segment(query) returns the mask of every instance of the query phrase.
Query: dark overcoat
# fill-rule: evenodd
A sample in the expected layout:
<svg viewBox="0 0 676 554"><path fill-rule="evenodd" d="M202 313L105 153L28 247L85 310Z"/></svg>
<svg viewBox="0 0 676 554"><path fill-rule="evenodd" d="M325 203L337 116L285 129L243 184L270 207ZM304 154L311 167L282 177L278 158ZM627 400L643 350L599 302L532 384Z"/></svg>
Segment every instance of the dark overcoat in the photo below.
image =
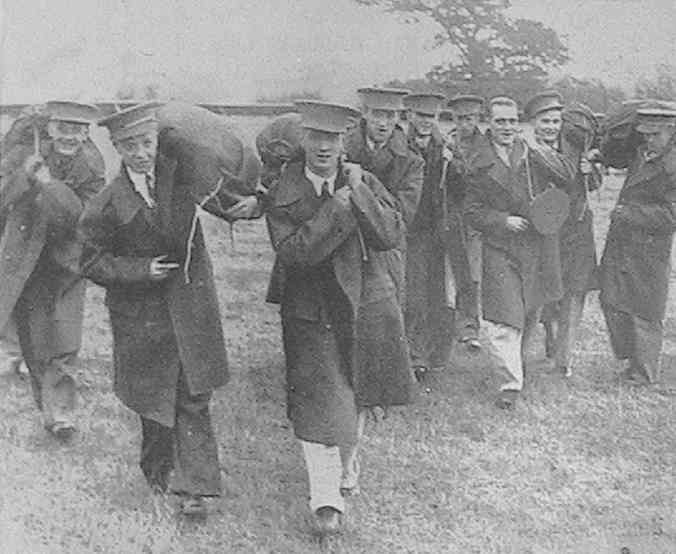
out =
<svg viewBox="0 0 676 554"><path fill-rule="evenodd" d="M326 444L351 444L356 438L356 407L388 406L408 403L411 399L412 385L401 312L396 300L394 284L388 273L384 255L401 241L406 229L397 203L377 178L365 172L362 183L352 188L351 206L345 207L334 198L320 199L304 173L304 163L296 162L285 167L266 214L271 241L276 254L267 297L268 302L280 304L286 357L288 412L297 436L304 440ZM347 185L341 171L336 178L336 189ZM359 232L366 248L365 257L360 244Z"/></svg>
<svg viewBox="0 0 676 554"><path fill-rule="evenodd" d="M78 259L82 248L76 232L77 221L85 205L104 185L104 165L100 153L90 141L74 156L61 156L55 152L51 140L43 140L40 146L40 153L49 168L52 179L47 185L32 185L23 168L23 160L34 153L33 147L22 145L3 151L2 168L0 178L0 228L2 232L0 245L0 329L6 325L20 296L24 293L31 301L32 309L45 311L41 318L51 322L49 337L43 336L32 337L32 358L47 362L56 357L78 351L80 347L84 304L85 282L78 274Z"/></svg>
<svg viewBox="0 0 676 554"><path fill-rule="evenodd" d="M526 155L531 172L533 191L536 195L552 185L567 188L573 177L572 166L566 158L554 150L546 147L525 150L523 142L517 140L511 154L511 166L506 165L496 152L492 144L488 143L478 151L471 168L465 206L465 218L467 223L481 232L483 241L482 301L484 319L522 329L527 313L561 297L563 292L562 287L558 235L541 235L531 226L526 230L518 233L510 231L506 225L507 216L515 215L528 219L531 198L526 173Z"/></svg>
<svg viewBox="0 0 676 554"><path fill-rule="evenodd" d="M114 344L115 392L126 405L140 414L173 427L177 380L182 369L191 394L207 393L226 383L228 376L226 351L212 269L199 221L190 245L191 228L194 222L197 199L180 163L161 153L156 162L156 206L151 210L134 189L124 165L113 180L94 198L81 217L79 226L84 242L81 264L83 274L106 289L106 304L109 308ZM162 281L151 281L149 270L152 259L163 255L181 265ZM224 217L218 195L204 207L215 215ZM177 347L180 360L166 360L165 353L173 349L173 343ZM159 135L162 153L163 135Z"/></svg>
<svg viewBox="0 0 676 554"><path fill-rule="evenodd" d="M664 318L668 293L673 235L676 230L676 148L672 144L671 149L660 157L647 162L640 151L631 165L613 213L600 266L601 301L615 308L650 321L660 321Z"/></svg>
<svg viewBox="0 0 676 554"><path fill-rule="evenodd" d="M369 148L366 138L366 124L364 120L347 133L344 143L347 161L359 164L362 168L376 176L379 180L396 199L406 227L412 226L421 197L424 175L424 160L409 147L405 133L400 127L396 127L387 143L374 152ZM402 298L405 284L405 253L406 245L404 236L397 248L390 251L386 256L388 269L396 285L400 299Z"/></svg>
<svg viewBox="0 0 676 554"><path fill-rule="evenodd" d="M594 167L589 175L585 176L579 169L580 152L563 140L560 151L569 158L575 167L575 178L567 189L570 200L570 210L569 215L560 231L560 249L562 272L562 280L565 293L584 293L597 287L596 280L597 259L593 225L593 214L588 199L588 194L600 187L602 179L600 171Z"/></svg>

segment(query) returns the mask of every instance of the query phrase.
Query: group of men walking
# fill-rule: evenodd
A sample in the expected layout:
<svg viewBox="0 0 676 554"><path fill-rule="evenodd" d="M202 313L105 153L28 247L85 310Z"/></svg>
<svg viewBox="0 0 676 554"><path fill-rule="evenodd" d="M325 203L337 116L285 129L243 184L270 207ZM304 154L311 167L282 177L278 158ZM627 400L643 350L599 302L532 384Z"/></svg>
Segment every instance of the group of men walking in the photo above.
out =
<svg viewBox="0 0 676 554"><path fill-rule="evenodd" d="M261 185L254 194L233 194L230 186L258 180L258 161L242 157L239 175L215 167L213 151L187 139L172 125L160 125L157 104L143 104L99 119L94 107L71 102L48 102L45 112L5 138L0 179L0 277L0 330L14 322L46 430L63 439L74 433L75 384L68 369L79 348L85 277L104 287L113 335L114 387L119 398L140 416L142 430L141 469L153 491L179 493L184 515L206 515L204 498L221 493L216 439L211 426L209 404L212 392L227 381L227 359L211 265L196 213L197 205L226 221L265 216L275 256L266 301L279 304L285 357L288 416L301 446L309 478L310 506L320 533L339 531L348 496L359 493L359 450L368 411L412 403L417 380L424 383L429 370L446 367L454 342L479 350L481 319L488 347L505 376L496 404L512 408L525 384L525 348L536 324L545 323L548 353L566 376L571 372L571 355L587 291L598 285L616 357L629 360L626 378L651 382L658 380L662 322L667 298L671 243L676 226L676 106L644 101L629 124L615 128L597 150L598 121L585 105L566 106L554 90L535 95L524 107L535 136L521 132L518 104L511 98L458 95L448 102L456 128L448 137L441 132L438 119L448 100L441 95L380 88L359 89L363 109L316 101L297 101L298 114L282 116L263 129L255 141L262 161ZM604 254L598 269L588 193L601 184L597 161L603 157L630 169L614 211ZM102 159L86 132L93 121L107 128L123 163L114 179L104 187ZM478 124L485 113L489 129L483 134ZM406 111L408 130L400 121Z"/></svg>

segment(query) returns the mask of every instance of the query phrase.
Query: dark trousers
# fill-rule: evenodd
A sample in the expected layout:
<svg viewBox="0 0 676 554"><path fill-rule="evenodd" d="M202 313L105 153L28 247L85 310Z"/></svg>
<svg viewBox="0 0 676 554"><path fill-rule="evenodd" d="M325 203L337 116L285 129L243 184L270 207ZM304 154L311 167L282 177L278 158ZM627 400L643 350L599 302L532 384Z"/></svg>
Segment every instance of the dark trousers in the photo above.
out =
<svg viewBox="0 0 676 554"><path fill-rule="evenodd" d="M141 416L142 430L142 441L140 466L150 486L165 492L168 488L170 471L176 469L172 484L172 493L206 496L218 496L221 492L221 483L217 444L213 432L209 409L210 393L191 395L181 371L177 386L175 421L174 427L167 427L153 420Z"/></svg>
<svg viewBox="0 0 676 554"><path fill-rule="evenodd" d="M618 310L609 304L602 303L602 309L606 321L612 348L617 359L630 361L630 370L642 372L652 384L660 380L660 358L663 336L663 327L661 321L650 321L626 312Z"/></svg>
<svg viewBox="0 0 676 554"><path fill-rule="evenodd" d="M75 382L68 372L69 367L77 355L77 350L70 352L63 352L64 348L58 346L59 327L62 323L54 320L53 300L43 287L27 287L18 300L13 313L16 323L20 348L29 371L32 390L37 407L42 411L45 425L50 425L56 422L63 422L70 419L74 410L76 397Z"/></svg>

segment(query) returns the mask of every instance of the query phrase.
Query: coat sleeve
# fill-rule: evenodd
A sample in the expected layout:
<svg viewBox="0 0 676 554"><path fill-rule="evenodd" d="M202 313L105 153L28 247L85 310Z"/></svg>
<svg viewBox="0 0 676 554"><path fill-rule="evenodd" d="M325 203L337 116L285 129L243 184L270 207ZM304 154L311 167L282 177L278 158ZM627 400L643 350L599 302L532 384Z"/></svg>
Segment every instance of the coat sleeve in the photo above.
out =
<svg viewBox="0 0 676 554"><path fill-rule="evenodd" d="M344 206L332 198L325 201L311 218L298 224L293 216L293 211L295 203L290 205L272 205L266 215L272 245L282 263L292 266L314 266L328 259L335 250L356 230L357 220L351 208Z"/></svg>
<svg viewBox="0 0 676 554"><path fill-rule="evenodd" d="M115 231L118 225L113 208L109 201L109 197L105 190L86 206L79 220L78 229L78 235L83 244L82 253L80 259L80 273L97 284L107 287L117 284L145 282L150 282L150 265L152 258L143 257L117 256L112 252Z"/></svg>
<svg viewBox="0 0 676 554"><path fill-rule="evenodd" d="M376 250L388 250L398 246L405 235L405 226L396 202L384 186L375 176L367 173L359 184L353 188L351 198L353 211L357 219L359 227L368 245Z"/></svg>
<svg viewBox="0 0 676 554"><path fill-rule="evenodd" d="M396 195L405 224L409 226L413 223L422 192L424 176L424 161L422 157L411 154L411 156L399 188L396 192Z"/></svg>
<svg viewBox="0 0 676 554"><path fill-rule="evenodd" d="M61 231L70 231L74 229L85 205L103 186L104 180L102 175L91 174L84 182L80 183L76 190L72 188L63 181L54 178L48 183L40 186L40 193L36 200L36 204L43 209L48 216L49 222Z"/></svg>
<svg viewBox="0 0 676 554"><path fill-rule="evenodd" d="M476 172L468 176L467 181L468 185L464 205L464 218L466 223L475 229L485 233L494 234L509 232L507 228L507 219L510 215L508 212L497 210L491 207L490 199L482 182L480 172Z"/></svg>
<svg viewBox="0 0 676 554"><path fill-rule="evenodd" d="M576 156L569 154L562 154L551 148L544 147L538 148L530 148L528 154L531 163L536 171L540 171L545 178L551 180L556 186L565 190L569 188L573 183L577 172L577 165Z"/></svg>

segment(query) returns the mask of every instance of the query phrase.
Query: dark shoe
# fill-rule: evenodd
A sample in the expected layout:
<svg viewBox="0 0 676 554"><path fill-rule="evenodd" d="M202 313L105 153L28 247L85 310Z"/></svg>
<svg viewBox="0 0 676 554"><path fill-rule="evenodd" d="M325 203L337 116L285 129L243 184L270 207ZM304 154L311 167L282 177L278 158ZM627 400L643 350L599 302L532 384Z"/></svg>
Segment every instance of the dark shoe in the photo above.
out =
<svg viewBox="0 0 676 554"><path fill-rule="evenodd" d="M650 381L645 373L640 369L630 367L623 371L620 376L627 384L635 386L645 386L650 385Z"/></svg>
<svg viewBox="0 0 676 554"><path fill-rule="evenodd" d="M65 442L71 439L76 431L76 426L72 422L64 421L56 421L56 422L45 424L45 429L52 435L59 440Z"/></svg>
<svg viewBox="0 0 676 554"><path fill-rule="evenodd" d="M501 409L509 410L514 408L517 400L521 392L517 390L504 390L500 392L500 393L496 401L496 406Z"/></svg>
<svg viewBox="0 0 676 554"><path fill-rule="evenodd" d="M557 368L557 372L558 372L562 375L567 378L572 376L572 371L569 365L559 365Z"/></svg>
<svg viewBox="0 0 676 554"><path fill-rule="evenodd" d="M331 506L322 506L315 511L315 521L318 533L322 536L333 535L340 532L342 525L342 515L340 511Z"/></svg>
<svg viewBox="0 0 676 554"><path fill-rule="evenodd" d="M207 507L203 496L186 496L181 500L180 507L180 514L186 517L198 519L205 519L207 515Z"/></svg>
<svg viewBox="0 0 676 554"><path fill-rule="evenodd" d="M418 382L419 383L423 383L428 372L428 368L425 366L420 365L416 366L413 366L413 369L415 377Z"/></svg>

